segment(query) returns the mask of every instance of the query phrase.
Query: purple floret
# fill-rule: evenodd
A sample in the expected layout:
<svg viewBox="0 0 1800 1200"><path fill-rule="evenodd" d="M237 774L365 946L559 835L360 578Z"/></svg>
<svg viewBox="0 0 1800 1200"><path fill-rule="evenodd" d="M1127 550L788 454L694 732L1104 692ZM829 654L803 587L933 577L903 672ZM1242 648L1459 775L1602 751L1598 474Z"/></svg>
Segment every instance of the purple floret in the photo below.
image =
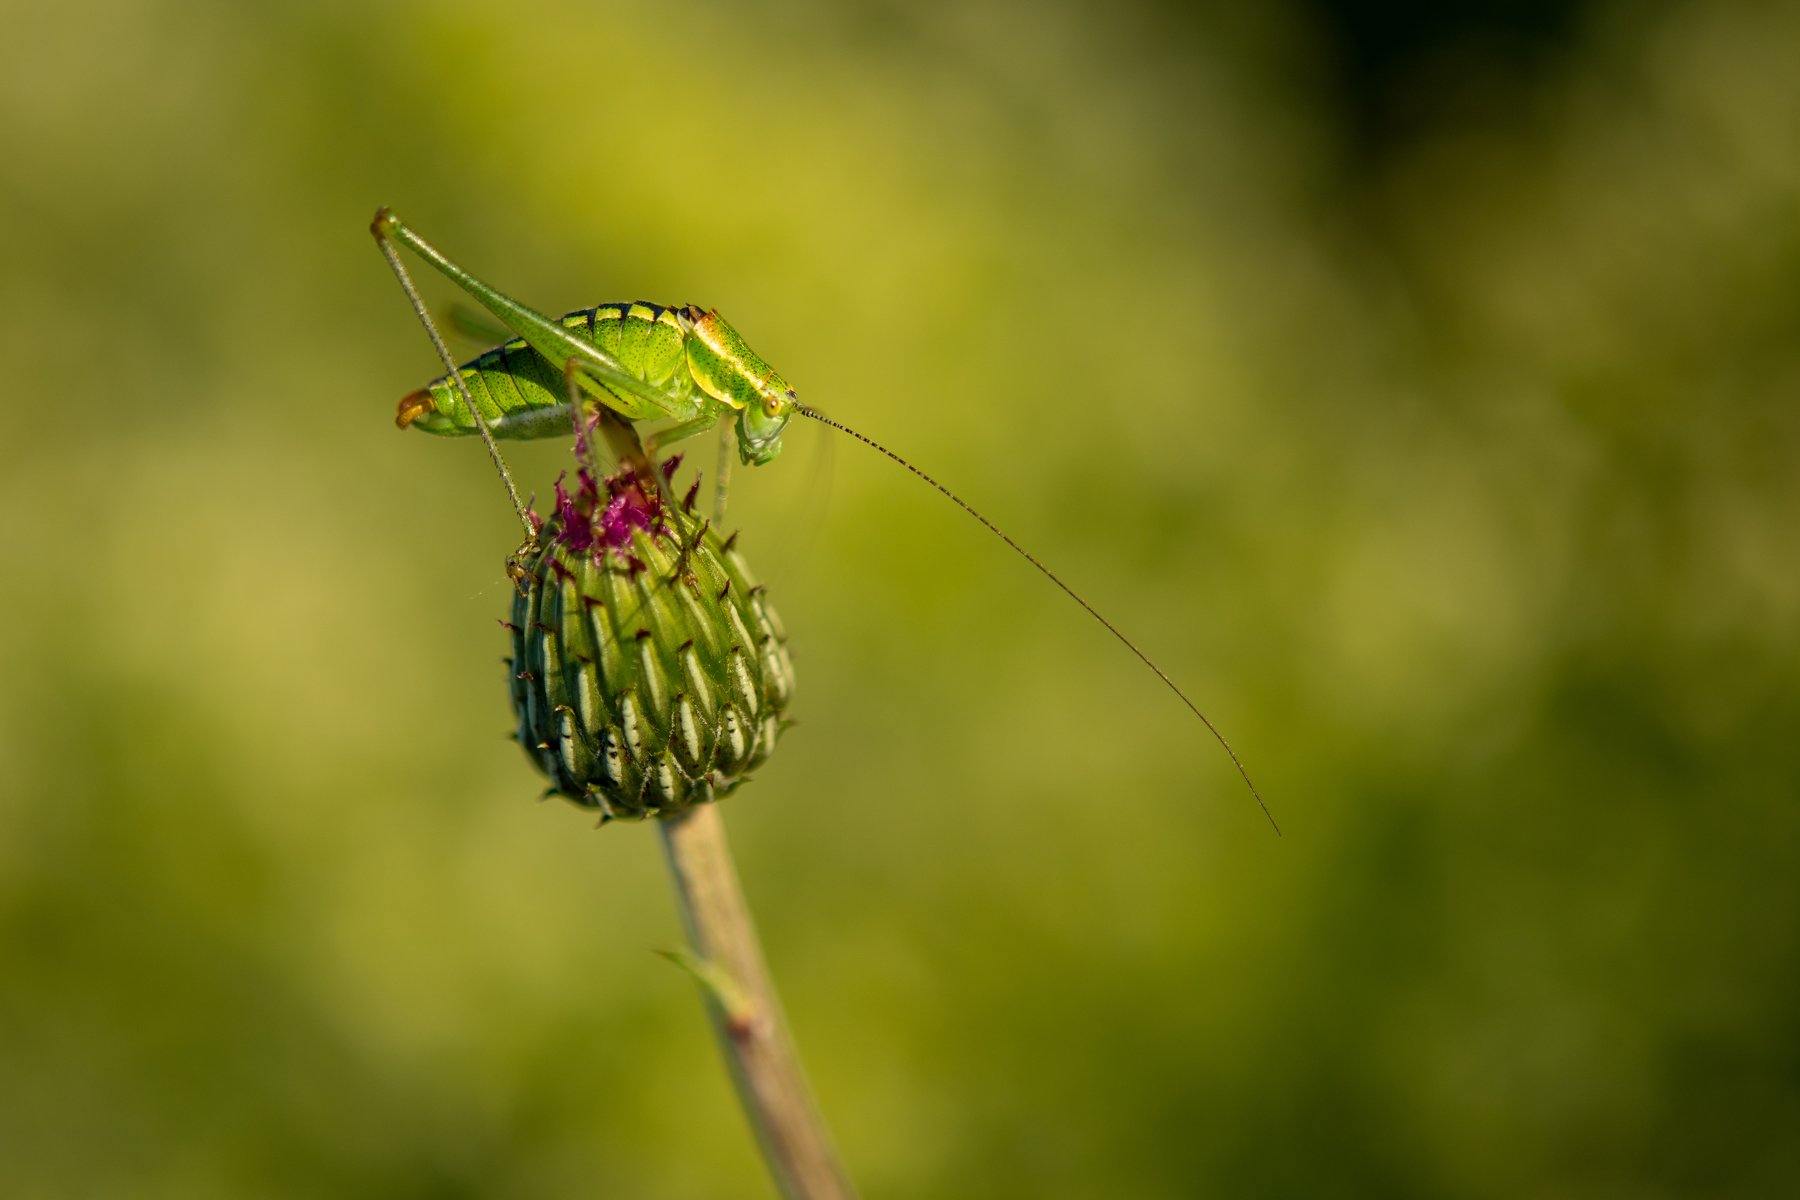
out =
<svg viewBox="0 0 1800 1200"><path fill-rule="evenodd" d="M660 514L657 500L652 496L645 496L634 474L627 472L607 479L609 499L595 527L596 534L608 547L616 549L630 545L635 530L652 528Z"/></svg>
<svg viewBox="0 0 1800 1200"><path fill-rule="evenodd" d="M661 501L655 488L647 489L628 467L596 484L591 473L584 468L576 472L576 486L572 494L565 484L566 474L555 482L555 505L558 542L571 553L593 553L597 558L610 550L621 550L631 545L635 531L642 529L657 531L661 525Z"/></svg>

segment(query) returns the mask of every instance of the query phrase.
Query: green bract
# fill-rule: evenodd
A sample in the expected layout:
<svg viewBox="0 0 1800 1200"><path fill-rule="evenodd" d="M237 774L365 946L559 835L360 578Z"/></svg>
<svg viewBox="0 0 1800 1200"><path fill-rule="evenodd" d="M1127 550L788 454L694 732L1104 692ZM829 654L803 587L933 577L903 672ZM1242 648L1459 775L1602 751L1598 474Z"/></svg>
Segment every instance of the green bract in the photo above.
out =
<svg viewBox="0 0 1800 1200"><path fill-rule="evenodd" d="M524 561L523 590L512 605L511 687L520 743L558 793L611 819L669 814L729 793L766 759L779 735L793 682L783 630L735 550L683 507L663 500L660 490L626 470L596 485L584 470L572 497L558 483L556 512L540 531L537 550Z"/></svg>

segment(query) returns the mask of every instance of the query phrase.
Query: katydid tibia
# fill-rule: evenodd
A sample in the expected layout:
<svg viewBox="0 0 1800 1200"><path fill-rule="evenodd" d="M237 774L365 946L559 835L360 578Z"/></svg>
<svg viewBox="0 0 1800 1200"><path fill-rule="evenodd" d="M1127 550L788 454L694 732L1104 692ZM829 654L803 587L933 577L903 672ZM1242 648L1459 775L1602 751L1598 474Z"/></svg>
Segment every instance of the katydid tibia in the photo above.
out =
<svg viewBox="0 0 1800 1200"><path fill-rule="evenodd" d="M519 497L495 439L530 439L588 432L590 408L610 426L660 423L641 444L652 462L659 449L715 428L735 432L737 453L746 465L765 465L780 452L783 429L796 413L838 430L878 451L930 485L1008 545L1092 616L1165 684L1216 738L1278 834L1278 826L1230 743L1173 680L1113 624L1018 543L945 486L885 446L800 402L793 390L715 310L640 302L604 304L552 319L512 299L455 264L384 208L377 212L370 230L413 305L447 372L401 400L395 423L442 435L479 435L496 465L527 535L526 545L508 561L512 571L535 544L536 526ZM399 254L402 244L446 276L496 318L514 337L459 366L451 355Z"/></svg>

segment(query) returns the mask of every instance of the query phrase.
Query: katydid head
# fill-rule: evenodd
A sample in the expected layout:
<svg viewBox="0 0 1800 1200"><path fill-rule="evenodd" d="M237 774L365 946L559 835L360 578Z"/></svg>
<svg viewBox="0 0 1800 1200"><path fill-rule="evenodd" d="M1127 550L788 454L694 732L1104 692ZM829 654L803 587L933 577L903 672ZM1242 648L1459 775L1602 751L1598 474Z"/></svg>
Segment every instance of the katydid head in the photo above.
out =
<svg viewBox="0 0 1800 1200"><path fill-rule="evenodd" d="M771 376L768 382L771 386L756 399L746 404L739 414L737 429L740 456L747 465L762 465L772 460L781 450L781 435L798 403L795 393L777 377Z"/></svg>

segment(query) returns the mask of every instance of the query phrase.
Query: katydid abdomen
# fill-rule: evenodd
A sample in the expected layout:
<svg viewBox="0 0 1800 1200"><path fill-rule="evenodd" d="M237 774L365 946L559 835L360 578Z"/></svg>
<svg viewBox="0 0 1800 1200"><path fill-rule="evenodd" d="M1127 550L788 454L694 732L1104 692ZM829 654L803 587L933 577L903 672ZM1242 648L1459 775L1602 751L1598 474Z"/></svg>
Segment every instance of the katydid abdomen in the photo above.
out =
<svg viewBox="0 0 1800 1200"><path fill-rule="evenodd" d="M666 410L651 409L641 397L597 381L608 392L608 407L630 419L651 420L664 418L669 410L684 411L704 405L710 398L699 392L688 364L687 340L691 337L691 322L684 322L676 309L641 301L604 304L566 314L558 322L565 330L602 350L640 382L667 398ZM470 359L459 369L477 410L496 438L529 439L571 434L568 384L560 371L519 337ZM444 375L400 401L395 424L441 435L474 435L477 431L452 376Z"/></svg>

